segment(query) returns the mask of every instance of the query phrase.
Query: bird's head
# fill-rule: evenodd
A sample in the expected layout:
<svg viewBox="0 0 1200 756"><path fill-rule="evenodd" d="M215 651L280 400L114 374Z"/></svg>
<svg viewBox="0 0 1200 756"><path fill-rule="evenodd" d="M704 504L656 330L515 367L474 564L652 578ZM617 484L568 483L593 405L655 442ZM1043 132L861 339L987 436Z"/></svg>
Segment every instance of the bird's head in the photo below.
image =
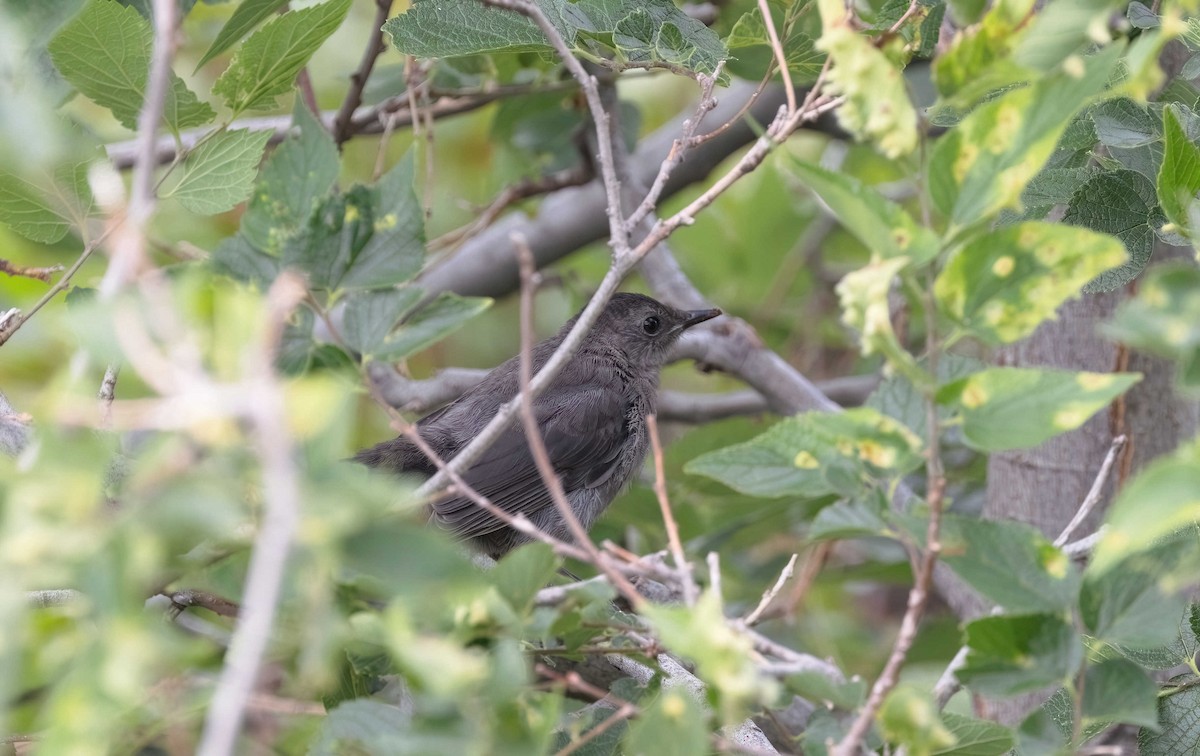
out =
<svg viewBox="0 0 1200 756"><path fill-rule="evenodd" d="M665 364L669 350L687 328L722 314L720 309L710 309L687 311L677 309L644 295L633 293L617 293L607 304L593 329L592 339L605 339L625 352L634 364L657 368Z"/></svg>

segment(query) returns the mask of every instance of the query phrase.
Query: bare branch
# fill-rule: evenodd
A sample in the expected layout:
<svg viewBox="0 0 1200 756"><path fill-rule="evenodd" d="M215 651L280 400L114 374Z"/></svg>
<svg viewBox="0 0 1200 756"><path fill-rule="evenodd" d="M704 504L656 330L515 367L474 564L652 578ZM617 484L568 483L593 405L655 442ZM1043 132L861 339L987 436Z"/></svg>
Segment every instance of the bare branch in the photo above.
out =
<svg viewBox="0 0 1200 756"><path fill-rule="evenodd" d="M1068 543L1070 537L1074 532L1087 518L1100 502L1104 486L1108 478L1114 463L1127 441L1127 436L1120 435L1112 440L1110 448L1105 457L1090 489L1075 514L1054 542L1054 546L1061 547Z"/></svg>
<svg viewBox="0 0 1200 756"><path fill-rule="evenodd" d="M958 651L941 675L934 686L934 697L937 708L941 710L957 691L961 689L961 685L956 676L957 671L964 665L970 649L964 645Z"/></svg>
<svg viewBox="0 0 1200 756"><path fill-rule="evenodd" d="M788 99L788 113L794 113L797 108L797 104L785 53L778 35L767 0L758 0L758 8L763 19L775 60L783 80Z"/></svg>
<svg viewBox="0 0 1200 756"><path fill-rule="evenodd" d="M236 603L210 592L192 589L182 589L168 594L174 614L177 615L186 609L192 607L199 607L225 617L238 617L240 609Z"/></svg>
<svg viewBox="0 0 1200 756"><path fill-rule="evenodd" d="M30 278L41 281L45 283L49 283L50 279L54 273L60 272L64 269L62 265L56 265L45 267L29 267L17 265L7 260L0 258L0 272L13 277L23 277Z"/></svg>
<svg viewBox="0 0 1200 756"><path fill-rule="evenodd" d="M357 69L351 76L351 85L333 123L333 138L339 146L351 137L351 120L362 99L363 91L378 58L385 48L382 27L390 12L391 0L376 0L376 12L368 41Z"/></svg>
<svg viewBox="0 0 1200 756"><path fill-rule="evenodd" d="M792 554L776 582L771 588L765 591L758 605L744 620L747 626L753 626L763 617L764 613L770 604L782 589L788 580L792 577L795 564L798 558L798 554Z"/></svg>
<svg viewBox="0 0 1200 756"><path fill-rule="evenodd" d="M668 543L682 584L684 603L689 606L694 605L698 595L698 590L692 574L692 567L685 556L679 534L678 527L672 512L666 487L663 454L656 418L652 413L646 419L653 455L655 471L654 489L668 537Z"/></svg>
<svg viewBox="0 0 1200 756"><path fill-rule="evenodd" d="M719 554L716 551L707 553L706 562L709 570L710 582L710 589L717 599L719 605L724 605Z"/></svg>

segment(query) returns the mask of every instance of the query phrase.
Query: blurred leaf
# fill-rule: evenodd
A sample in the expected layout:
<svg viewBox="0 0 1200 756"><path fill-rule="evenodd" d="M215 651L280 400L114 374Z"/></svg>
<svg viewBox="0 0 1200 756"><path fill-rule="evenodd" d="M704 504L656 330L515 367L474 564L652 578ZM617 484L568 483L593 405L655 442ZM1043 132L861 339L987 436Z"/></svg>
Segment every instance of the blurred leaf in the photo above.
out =
<svg viewBox="0 0 1200 756"><path fill-rule="evenodd" d="M126 128L134 129L142 106L148 74L153 34L149 22L134 9L108 0L90 0L79 13L64 25L46 46L57 69L79 92L109 110ZM217 115L208 104L198 100L181 79L172 73L163 109L163 121L173 131L210 122Z"/></svg>
<svg viewBox="0 0 1200 756"><path fill-rule="evenodd" d="M939 756L1001 756L1010 752L1014 744L1013 732L1008 728L995 722L960 715L944 711L941 715L943 723L956 740L953 746L932 752Z"/></svg>
<svg viewBox="0 0 1200 756"><path fill-rule="evenodd" d="M1047 756L1073 756L1075 750L1068 748L1069 730L1066 734L1044 706L1031 713L1022 723L1018 731L1018 754L1035 754Z"/></svg>
<svg viewBox="0 0 1200 756"><path fill-rule="evenodd" d="M1096 548L1088 568L1089 575L1101 576L1130 556L1151 548L1163 537L1192 526L1200 517L1200 444L1192 443L1169 456L1158 459L1148 465L1121 490L1108 511L1105 532Z"/></svg>
<svg viewBox="0 0 1200 756"><path fill-rule="evenodd" d="M983 617L966 625L966 644L969 649L965 664L957 673L958 678L974 692L997 697L1010 697L1065 681L1077 670L1083 657L1082 645L1073 628L1056 615L1042 614Z"/></svg>
<svg viewBox="0 0 1200 756"><path fill-rule="evenodd" d="M787 676L782 680L788 690L811 702L823 702L828 705L848 711L852 711L864 701L867 689L866 682L858 677L839 683L818 672L804 672Z"/></svg>
<svg viewBox="0 0 1200 756"><path fill-rule="evenodd" d="M886 740L903 746L914 756L930 756L935 753L944 753L957 742L954 735L945 726L933 701L929 695L909 685L900 685L893 689L884 701L879 711L878 720Z"/></svg>
<svg viewBox="0 0 1200 756"><path fill-rule="evenodd" d="M309 219L321 198L327 194L337 179L340 165L337 149L329 133L304 105L301 98L296 98L292 121L298 128L298 135L290 137L277 147L265 163L241 224L241 231L259 250L275 255L280 254L283 242Z"/></svg>
<svg viewBox="0 0 1200 756"><path fill-rule="evenodd" d="M546 586L561 563L547 544L534 543L516 550L505 558L499 561L490 574L500 594L519 612L528 610L538 590Z"/></svg>
<svg viewBox="0 0 1200 756"><path fill-rule="evenodd" d="M1165 108L1163 116L1164 138L1164 156L1157 180L1157 191L1162 209L1168 220L1181 229L1190 229L1189 212L1196 202L1196 196L1200 188L1200 150L1188 137L1180 121L1185 116L1181 105L1171 105ZM1186 115L1192 115L1189 110Z"/></svg>
<svg viewBox="0 0 1200 756"><path fill-rule="evenodd" d="M1073 430L1142 378L1136 373L1108 374L1024 368L991 368L942 387L938 394L938 402L952 404L961 418L964 437L969 444L981 450L990 451L1033 447L1061 433Z"/></svg>
<svg viewBox="0 0 1200 756"><path fill-rule="evenodd" d="M918 143L916 111L910 99L900 68L868 39L850 26L826 17L826 4L820 4L825 29L816 46L827 53L833 64L826 76L826 92L844 97L845 101L836 111L838 122L858 139L871 141L883 155L893 159L912 153Z"/></svg>
<svg viewBox="0 0 1200 756"><path fill-rule="evenodd" d="M760 80L774 63L774 53L759 7L752 7L738 19L723 42L733 55L727 63L727 70L736 76L751 80ZM785 59L794 84L801 84L815 80L824 63L824 56L816 50L814 39L802 32L794 29L781 40ZM777 4L771 8L777 31L785 28L784 15Z"/></svg>
<svg viewBox="0 0 1200 756"><path fill-rule="evenodd" d="M1141 29L1157 28L1161 25L1158 15L1152 11L1144 4L1135 0L1128 6L1126 15L1132 26Z"/></svg>
<svg viewBox="0 0 1200 756"><path fill-rule="evenodd" d="M1141 174L1126 169L1095 175L1080 187L1070 199L1063 222L1086 227L1105 234L1112 234L1125 245L1129 258L1124 264L1101 274L1085 287L1085 291L1091 292L1116 290L1137 277L1149 262L1153 249L1156 231L1163 226L1165 218L1157 204L1153 185Z"/></svg>
<svg viewBox="0 0 1200 756"><path fill-rule="evenodd" d="M341 24L349 9L352 0L327 0L321 4L289 12L273 20L251 35L238 51L230 64L213 85L213 93L221 96L235 115L250 109L275 107L277 96L291 90L298 72L305 66L312 55Z"/></svg>
<svg viewBox="0 0 1200 756"><path fill-rule="evenodd" d="M196 70L215 57L233 46L253 28L287 2L287 0L242 0L209 48L196 65Z"/></svg>
<svg viewBox="0 0 1200 756"><path fill-rule="evenodd" d="M425 247L424 215L413 188L414 157L411 150L382 177L369 194L372 221L371 233L339 282L339 286L373 288L401 283L413 277L424 263Z"/></svg>
<svg viewBox="0 0 1200 756"><path fill-rule="evenodd" d="M1142 283L1136 297L1123 303L1110 323L1104 326L1105 335L1134 347L1176 360L1178 364L1177 381L1189 388L1200 387L1200 272L1193 263L1171 262L1154 268Z"/></svg>
<svg viewBox="0 0 1200 756"><path fill-rule="evenodd" d="M643 707L641 715L633 721L623 744L621 753L670 756L691 756L710 752L709 733L705 713L697 702L690 696L685 687L665 688L650 705Z"/></svg>
<svg viewBox="0 0 1200 756"><path fill-rule="evenodd" d="M343 702L329 712L323 723L316 739L311 745L308 752L312 756L338 756L342 754L363 752L368 753L393 752L399 749L404 751L412 717L398 707L368 699L355 699Z"/></svg>
<svg viewBox="0 0 1200 756"><path fill-rule="evenodd" d="M42 191L33 185L12 174L0 172L0 221L17 233L33 241L48 244L56 243L66 236L71 227L70 219L53 207Z"/></svg>
<svg viewBox="0 0 1200 756"><path fill-rule="evenodd" d="M345 300L341 335L347 346L365 356L371 355L375 350L383 345L388 335L398 322L420 299L423 293L419 287L408 286L397 289L383 289L351 293Z"/></svg>
<svg viewBox="0 0 1200 756"><path fill-rule="evenodd" d="M813 498L835 493L857 493L870 486L871 481L902 475L921 464L921 441L897 422L869 408L857 408L838 413L810 412L784 419L763 434L747 442L713 451L694 459L685 466L685 472L711 477L740 492L767 497L790 495Z"/></svg>
<svg viewBox="0 0 1200 756"><path fill-rule="evenodd" d="M943 518L941 539L943 560L960 577L981 594L1013 614L1027 614L1064 610L1074 605L1079 589L1080 577L1069 558L1034 528L1017 522L984 520L979 518L946 514ZM924 533L923 518L909 527L914 534Z"/></svg>
<svg viewBox="0 0 1200 756"><path fill-rule="evenodd" d="M399 360L428 347L461 327L469 320L490 307L493 300L485 297L474 297L466 298L444 292L435 299L414 312L379 346L375 356L381 360Z"/></svg>
<svg viewBox="0 0 1200 756"><path fill-rule="evenodd" d="M860 348L864 357L878 352L886 358L888 367L900 373L914 383L924 387L930 383L929 376L917 364L912 354L901 345L892 325L889 300L888 296L895 278L909 263L907 256L875 261L846 275L836 286L843 322L860 334Z"/></svg>
<svg viewBox="0 0 1200 756"><path fill-rule="evenodd" d="M1082 709L1085 725L1096 723L1111 724L1122 723L1157 728L1158 688L1138 665L1123 659L1109 659L1088 667L1085 678Z"/></svg>
<svg viewBox="0 0 1200 756"><path fill-rule="evenodd" d="M1109 15L1121 4L1110 0L1062 0L1050 6L1043 6L1027 22L1028 30L1022 37L1014 54L1015 61L1020 65L1044 72L1059 66L1071 55L1080 54L1091 45L1096 44L1095 36L1088 33L1095 24L1107 23Z"/></svg>
<svg viewBox="0 0 1200 756"><path fill-rule="evenodd" d="M933 76L939 95L951 105L960 108L968 108L993 91L1027 80L1033 74L1012 60L1012 54L1028 26L1028 17L1033 5L1032 0L1002 0L994 4L979 24L966 27L955 37L948 50L934 59Z"/></svg>
<svg viewBox="0 0 1200 756"><path fill-rule="evenodd" d="M189 154L182 167L178 185L162 195L176 198L186 209L197 214L210 215L229 210L249 196L270 132L243 130L224 131L204 142Z"/></svg>
<svg viewBox="0 0 1200 756"><path fill-rule="evenodd" d="M264 289L275 279L280 269L280 260L263 252L250 242L241 232L221 241L210 257L210 263L216 272L226 275L238 280L253 283Z"/></svg>
<svg viewBox="0 0 1200 756"><path fill-rule="evenodd" d="M1078 296L1083 285L1104 271L1119 265L1127 259L1121 244L1111 237L1080 228L1042 222L1028 222L979 237L968 243L952 256L935 282L934 290L939 304L958 324L993 344L1011 343L1029 335L1045 320L1053 318L1058 308L1068 299Z"/></svg>
<svg viewBox="0 0 1200 756"><path fill-rule="evenodd" d="M884 197L852 176L832 172L799 160L789 162L789 169L798 176L806 187L812 190L827 204L844 228L859 239L873 255L885 258L896 258L907 256L916 266L927 262L939 253L939 241L929 228L918 225L902 207Z"/></svg>
<svg viewBox="0 0 1200 756"><path fill-rule="evenodd" d="M953 230L969 226L992 217L1002 209L1014 205L1025 186L1038 172L1050 156L1060 136L1078 110L1105 85L1121 51L1121 44L1113 44L1084 59L1082 75L1076 76L1064 72L1050 75L1026 87L1012 91L977 108L955 128L938 140L933 149L929 167L929 192L934 206L947 220Z"/></svg>
<svg viewBox="0 0 1200 756"><path fill-rule="evenodd" d="M887 502L876 496L864 496L850 500L841 500L822 508L815 517L808 531L808 537L813 541L889 535L891 529L886 519L888 508Z"/></svg>
<svg viewBox="0 0 1200 756"><path fill-rule="evenodd" d="M562 0L534 0L570 48L586 57L608 53L619 65L627 62L636 67L681 67L694 72L710 74L728 54L716 34L666 0L581 0L573 3ZM530 19L512 11L479 5L469 0L418 0L404 13L389 20L383 28L399 52L425 58L449 57L496 52L551 52L553 47Z"/></svg>
<svg viewBox="0 0 1200 756"><path fill-rule="evenodd" d="M1155 723L1141 729L1138 734L1138 751L1141 756L1173 756L1187 752L1200 742L1200 701L1200 686L1193 685L1170 693L1158 699L1158 711ZM1194 678L1185 678L1177 682L1195 682Z"/></svg>

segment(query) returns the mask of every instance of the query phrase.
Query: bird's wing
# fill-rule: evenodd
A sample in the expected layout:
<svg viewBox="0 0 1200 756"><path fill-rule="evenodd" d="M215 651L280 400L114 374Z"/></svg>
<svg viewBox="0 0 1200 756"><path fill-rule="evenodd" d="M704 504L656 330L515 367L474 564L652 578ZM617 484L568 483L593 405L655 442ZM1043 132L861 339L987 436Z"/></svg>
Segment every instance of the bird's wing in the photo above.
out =
<svg viewBox="0 0 1200 756"><path fill-rule="evenodd" d="M535 402L535 411L549 457L567 492L598 485L612 474L629 433L627 422L627 401L620 390L591 380L587 385L553 387ZM465 482L500 508L513 515L523 513L527 516L545 507L554 507L549 490L544 486L529 448L522 424L517 420L463 476ZM465 497L456 497L433 504L435 520L461 538L481 536L505 527L504 523Z"/></svg>

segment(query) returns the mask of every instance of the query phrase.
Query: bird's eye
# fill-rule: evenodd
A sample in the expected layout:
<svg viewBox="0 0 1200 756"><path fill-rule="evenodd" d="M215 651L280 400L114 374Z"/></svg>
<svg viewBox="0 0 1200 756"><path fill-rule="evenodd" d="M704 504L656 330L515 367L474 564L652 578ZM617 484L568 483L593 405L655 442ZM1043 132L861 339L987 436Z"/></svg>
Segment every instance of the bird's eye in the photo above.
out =
<svg viewBox="0 0 1200 756"><path fill-rule="evenodd" d="M649 335L655 335L660 331L661 327L660 319L656 316L648 316L643 322L642 327L645 333Z"/></svg>

